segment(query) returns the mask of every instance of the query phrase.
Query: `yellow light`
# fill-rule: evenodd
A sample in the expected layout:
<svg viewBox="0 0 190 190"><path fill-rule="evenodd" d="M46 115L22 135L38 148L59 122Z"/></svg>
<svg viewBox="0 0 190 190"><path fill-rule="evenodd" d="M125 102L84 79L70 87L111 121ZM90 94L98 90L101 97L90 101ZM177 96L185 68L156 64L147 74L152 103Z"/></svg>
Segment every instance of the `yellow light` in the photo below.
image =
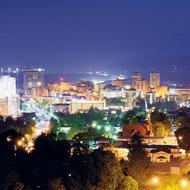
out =
<svg viewBox="0 0 190 190"><path fill-rule="evenodd" d="M25 141L25 138L23 136L21 140L24 141Z"/></svg>
<svg viewBox="0 0 190 190"><path fill-rule="evenodd" d="M188 181L184 179L183 179L180 184L181 184L181 187L184 188L188 186Z"/></svg>
<svg viewBox="0 0 190 190"><path fill-rule="evenodd" d="M179 136L178 139L181 140L184 138L181 136Z"/></svg>
<svg viewBox="0 0 190 190"><path fill-rule="evenodd" d="M22 146L23 142L20 140L18 140L17 143L18 146Z"/></svg>
<svg viewBox="0 0 190 190"><path fill-rule="evenodd" d="M153 177L152 180L152 184L154 185L158 185L160 181L158 177Z"/></svg>

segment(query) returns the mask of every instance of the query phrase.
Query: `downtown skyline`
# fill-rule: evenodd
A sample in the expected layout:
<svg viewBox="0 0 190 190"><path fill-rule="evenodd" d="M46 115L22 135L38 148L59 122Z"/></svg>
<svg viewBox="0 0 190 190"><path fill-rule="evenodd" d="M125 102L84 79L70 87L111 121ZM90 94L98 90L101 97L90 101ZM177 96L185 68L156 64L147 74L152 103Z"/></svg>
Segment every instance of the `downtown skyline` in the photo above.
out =
<svg viewBox="0 0 190 190"><path fill-rule="evenodd" d="M103 1L98 0L93 2L83 0L79 2L75 1L36 1L28 2L22 1L16 2L12 1L0 2L0 21L1 25L0 38L0 63L2 67L44 67L48 73L81 72L86 72L92 69L118 73L125 71L128 75L134 71L140 71L146 74L152 71L160 72L165 80L178 80L177 82L187 84L190 66L190 60L189 55L190 49L189 24L190 14L188 8L190 4L188 1L161 1L155 2L147 1L142 3L139 1Z"/></svg>

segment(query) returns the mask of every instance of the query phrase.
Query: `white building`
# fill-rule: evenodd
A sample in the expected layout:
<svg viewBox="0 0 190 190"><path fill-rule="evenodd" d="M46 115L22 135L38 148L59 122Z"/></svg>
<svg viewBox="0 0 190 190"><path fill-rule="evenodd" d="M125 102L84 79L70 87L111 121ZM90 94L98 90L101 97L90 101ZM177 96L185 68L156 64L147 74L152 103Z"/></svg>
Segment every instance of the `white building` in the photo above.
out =
<svg viewBox="0 0 190 190"><path fill-rule="evenodd" d="M127 98L126 104L126 108L129 109L129 110L134 108L136 101L137 94L136 90L128 89L130 90L125 90L126 94L126 100Z"/></svg>
<svg viewBox="0 0 190 190"><path fill-rule="evenodd" d="M16 79L12 77L8 76L3 76L1 77L0 78L0 98L2 98L14 96L16 95Z"/></svg>
<svg viewBox="0 0 190 190"><path fill-rule="evenodd" d="M20 99L19 95L16 94L16 79L12 77L8 76L4 76L0 77L0 115L5 116L10 116L17 117L19 113L20 105Z"/></svg>
<svg viewBox="0 0 190 190"><path fill-rule="evenodd" d="M40 68L26 68L24 69L23 70L23 82L25 95L29 97L36 98L39 96L43 95L44 85L44 69Z"/></svg>
<svg viewBox="0 0 190 190"><path fill-rule="evenodd" d="M72 102L71 100L70 111L71 113L84 112L90 110L92 108L96 108L100 110L104 110L106 108L106 104L105 101L101 101L100 99L100 101L90 100L73 100Z"/></svg>
<svg viewBox="0 0 190 190"><path fill-rule="evenodd" d="M106 99L113 98L122 98L126 99L126 103L125 108L128 109L133 109L134 105L135 107L135 103L137 95L137 94L136 90L130 89L118 88L114 89L116 88L112 89L108 89L102 90L101 95L102 98L108 98Z"/></svg>
<svg viewBox="0 0 190 190"><path fill-rule="evenodd" d="M104 98L127 98L129 94L133 91L134 93L134 91L137 92L134 90L130 90L122 88L116 88L110 89L108 88L101 91L101 97Z"/></svg>

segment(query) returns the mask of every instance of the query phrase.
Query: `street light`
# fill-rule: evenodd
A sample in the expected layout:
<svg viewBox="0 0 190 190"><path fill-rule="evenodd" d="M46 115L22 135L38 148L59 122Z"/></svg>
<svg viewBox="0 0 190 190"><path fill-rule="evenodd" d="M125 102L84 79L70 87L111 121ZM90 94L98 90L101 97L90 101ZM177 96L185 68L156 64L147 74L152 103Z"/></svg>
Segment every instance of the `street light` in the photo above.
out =
<svg viewBox="0 0 190 190"><path fill-rule="evenodd" d="M181 140L184 138L182 136L178 136L178 139Z"/></svg>
<svg viewBox="0 0 190 190"><path fill-rule="evenodd" d="M160 183L160 179L159 178L155 176L155 178L154 176L151 180L151 183L156 186L157 185Z"/></svg>
<svg viewBox="0 0 190 190"><path fill-rule="evenodd" d="M183 188L185 188L189 186L189 184L187 180L186 179L182 179L180 183L180 186Z"/></svg>
<svg viewBox="0 0 190 190"><path fill-rule="evenodd" d="M18 146L22 146L23 144L22 140L18 140L17 143Z"/></svg>

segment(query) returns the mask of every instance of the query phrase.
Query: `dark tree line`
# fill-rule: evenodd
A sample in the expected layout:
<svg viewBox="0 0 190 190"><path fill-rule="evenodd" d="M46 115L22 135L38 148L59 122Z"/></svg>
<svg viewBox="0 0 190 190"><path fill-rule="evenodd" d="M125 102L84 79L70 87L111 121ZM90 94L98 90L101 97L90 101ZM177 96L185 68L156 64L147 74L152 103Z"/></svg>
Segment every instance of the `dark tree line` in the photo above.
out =
<svg viewBox="0 0 190 190"><path fill-rule="evenodd" d="M79 142L75 141L58 141L50 135L49 136L41 135L35 142L35 149L30 154L21 149L16 147L16 140L20 137L16 131L12 130L8 130L0 135L0 189L5 190L38 190L36 189L45 190L86 190L126 190L124 189L134 190L138 190L138 183L124 171L121 163L118 161L113 153L100 149L93 151L89 151L87 147Z"/></svg>

